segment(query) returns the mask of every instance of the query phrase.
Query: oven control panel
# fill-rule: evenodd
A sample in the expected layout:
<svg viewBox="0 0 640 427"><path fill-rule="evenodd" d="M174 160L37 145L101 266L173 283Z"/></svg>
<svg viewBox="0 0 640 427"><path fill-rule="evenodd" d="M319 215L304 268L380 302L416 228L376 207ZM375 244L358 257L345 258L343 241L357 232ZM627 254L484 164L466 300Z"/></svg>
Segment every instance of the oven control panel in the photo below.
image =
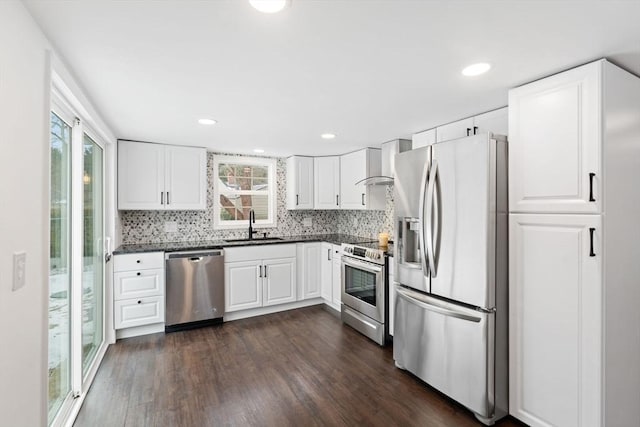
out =
<svg viewBox="0 0 640 427"><path fill-rule="evenodd" d="M384 264L384 252L378 249L374 249L356 246L355 245L343 244L342 247L344 254L355 258L377 263L380 264Z"/></svg>

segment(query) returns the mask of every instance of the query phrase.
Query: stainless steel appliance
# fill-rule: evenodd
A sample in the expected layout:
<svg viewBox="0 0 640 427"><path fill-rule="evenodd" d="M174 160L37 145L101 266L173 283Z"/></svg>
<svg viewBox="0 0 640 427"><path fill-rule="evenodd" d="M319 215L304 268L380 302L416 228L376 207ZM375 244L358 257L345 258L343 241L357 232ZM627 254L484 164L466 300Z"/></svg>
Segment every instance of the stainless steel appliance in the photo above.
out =
<svg viewBox="0 0 640 427"><path fill-rule="evenodd" d="M172 331L221 322L224 314L224 250L207 250L205 251L171 252L165 254L166 280L166 294L165 331Z"/></svg>
<svg viewBox="0 0 640 427"><path fill-rule="evenodd" d="M440 143L396 155L395 165L396 175L394 193L396 223L395 232L395 289L394 358L398 367L408 370L432 386L471 409L482 423L490 425L508 413L507 283L508 279L507 222L507 138L490 134L483 134Z"/></svg>
<svg viewBox="0 0 640 427"><path fill-rule="evenodd" d="M387 258L384 252L377 248L370 248L348 244L342 244L342 292L341 319L347 324L381 345L385 344L388 339L387 302L388 290L386 262Z"/></svg>

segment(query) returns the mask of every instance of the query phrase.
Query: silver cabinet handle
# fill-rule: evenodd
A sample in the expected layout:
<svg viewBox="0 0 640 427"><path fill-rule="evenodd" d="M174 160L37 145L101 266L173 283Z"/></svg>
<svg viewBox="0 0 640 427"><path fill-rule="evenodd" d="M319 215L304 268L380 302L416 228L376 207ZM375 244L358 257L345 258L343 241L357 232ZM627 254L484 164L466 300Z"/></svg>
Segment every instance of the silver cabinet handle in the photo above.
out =
<svg viewBox="0 0 640 427"><path fill-rule="evenodd" d="M427 187L429 176L429 164L427 163L424 167L422 176L419 206L419 236L418 234L420 249L420 263L422 267L423 274L425 277L429 277L428 263L427 259L428 255L425 242L425 232L427 227L425 225L425 208Z"/></svg>
<svg viewBox="0 0 640 427"><path fill-rule="evenodd" d="M437 274L435 262L434 245L434 235L433 230L438 228L437 219L434 220L434 196L436 184L436 178L438 169L438 165L437 161L433 160L428 182L427 187L426 210L426 244L429 266L431 277L436 277Z"/></svg>

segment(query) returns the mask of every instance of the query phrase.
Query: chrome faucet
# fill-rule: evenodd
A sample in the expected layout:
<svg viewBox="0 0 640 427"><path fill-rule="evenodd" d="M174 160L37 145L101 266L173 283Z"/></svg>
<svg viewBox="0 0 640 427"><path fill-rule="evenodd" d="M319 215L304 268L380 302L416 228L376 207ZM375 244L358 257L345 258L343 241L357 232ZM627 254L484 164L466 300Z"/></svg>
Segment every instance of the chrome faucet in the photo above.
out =
<svg viewBox="0 0 640 427"><path fill-rule="evenodd" d="M254 234L258 233L255 230L254 232L252 224L256 223L255 222L255 213L253 209L251 209L249 213L249 240L253 239Z"/></svg>

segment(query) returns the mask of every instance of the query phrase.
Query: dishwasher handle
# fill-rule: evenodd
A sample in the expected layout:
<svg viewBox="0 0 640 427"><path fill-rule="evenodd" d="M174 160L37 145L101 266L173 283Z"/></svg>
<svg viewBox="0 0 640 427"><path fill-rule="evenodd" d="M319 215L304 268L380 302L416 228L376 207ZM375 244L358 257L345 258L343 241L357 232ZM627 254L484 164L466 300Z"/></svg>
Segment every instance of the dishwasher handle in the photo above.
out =
<svg viewBox="0 0 640 427"><path fill-rule="evenodd" d="M214 250L212 251L200 251L178 252L172 252L164 254L166 260L182 258L188 258L192 262L197 262L201 261L206 257L224 257L224 250Z"/></svg>

